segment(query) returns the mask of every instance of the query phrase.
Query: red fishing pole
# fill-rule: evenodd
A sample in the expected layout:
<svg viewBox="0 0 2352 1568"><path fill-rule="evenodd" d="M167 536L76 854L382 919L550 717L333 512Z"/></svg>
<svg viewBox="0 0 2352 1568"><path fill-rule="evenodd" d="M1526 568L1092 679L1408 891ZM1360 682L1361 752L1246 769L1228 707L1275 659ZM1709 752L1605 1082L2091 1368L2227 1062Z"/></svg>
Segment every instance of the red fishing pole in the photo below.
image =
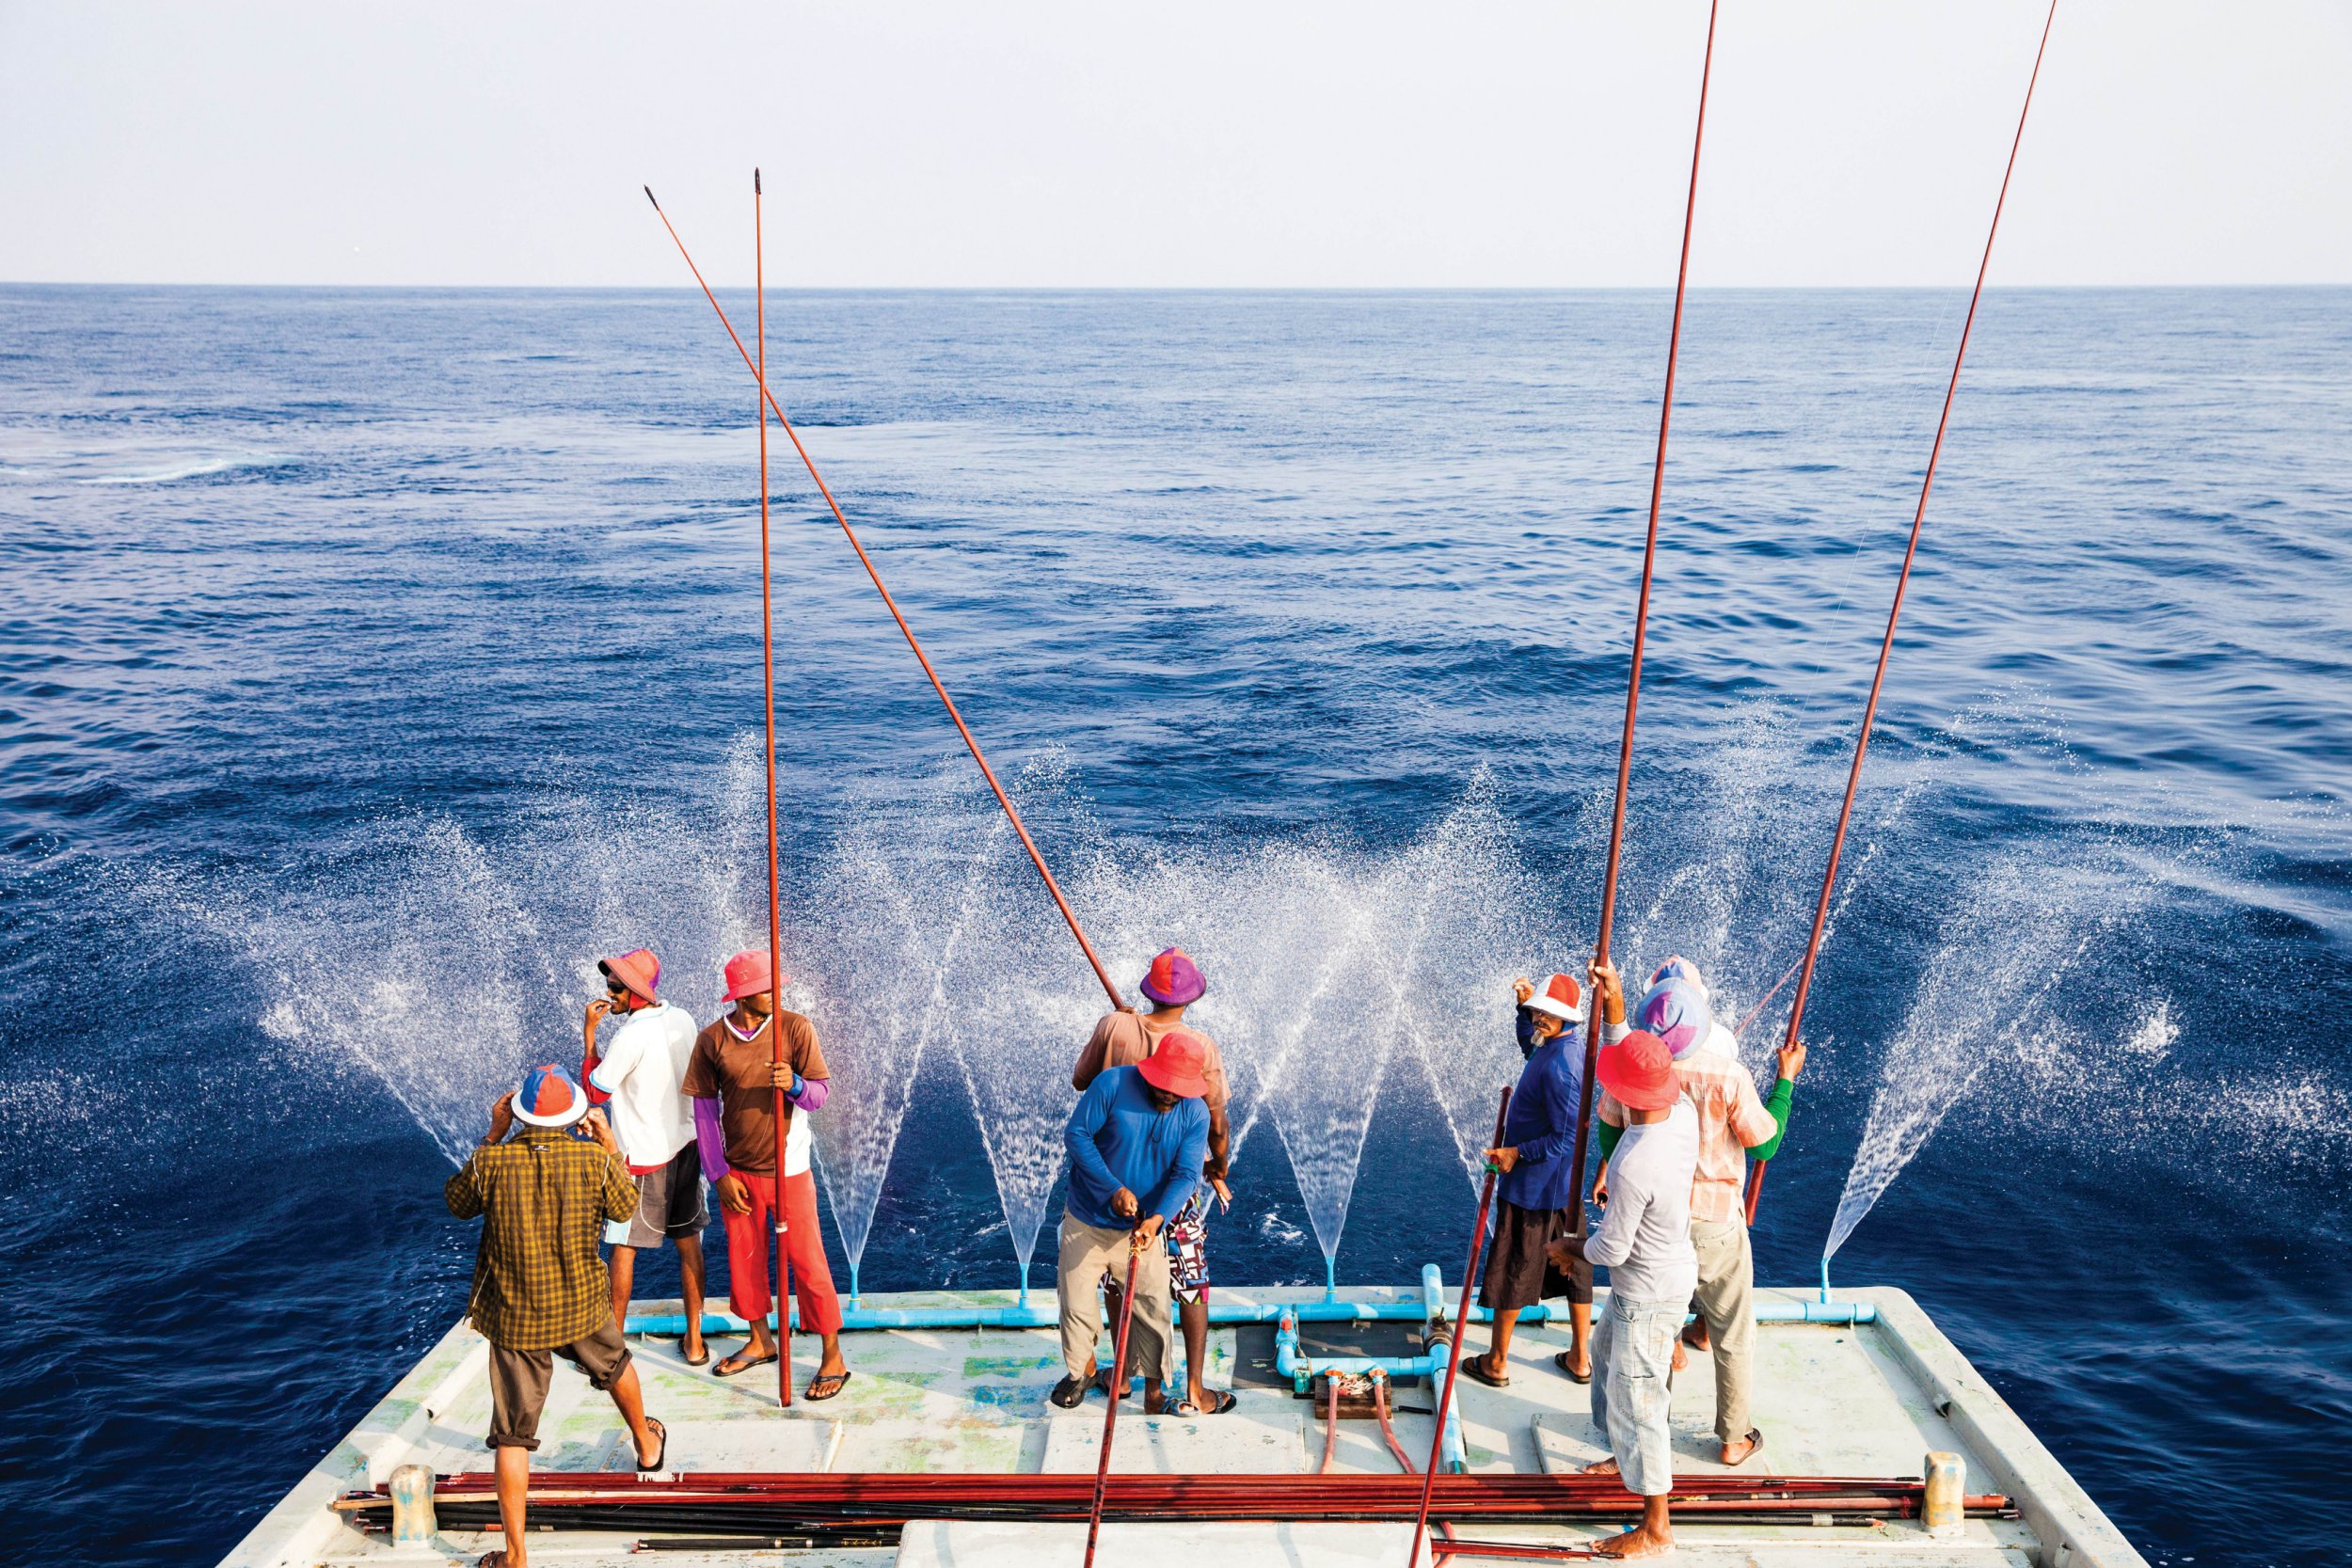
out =
<svg viewBox="0 0 2352 1568"><path fill-rule="evenodd" d="M764 371L746 348L648 186L645 193L744 361L756 376L767 406L771 409L919 663L1027 853L1096 976L1115 1007L1125 1003L1079 924L1070 905L967 724L792 424L765 381Z"/></svg>
<svg viewBox="0 0 2352 1568"><path fill-rule="evenodd" d="M1496 1165L1487 1163L1464 1275L1460 1303L1450 1345L1446 1375L1436 1404L1436 1427L1429 1462L1423 1476L1407 1568L1418 1568L1432 1495L1441 1462L1447 1414L1452 1409L1463 1338L1469 1323L1477 1270L1498 1173ZM1494 1132L1488 1148L1500 1147L1504 1135L1511 1091L1506 1085L1502 1091Z"/></svg>
<svg viewBox="0 0 2352 1568"><path fill-rule="evenodd" d="M1697 114L1665 373L1642 574L1640 581L1612 820L1605 864L1603 895L1596 937L1595 968L1609 963L1646 627L1654 575L1663 479L1688 276L1704 128L1719 0L1710 0ZM1583 1066L1572 1159L1579 1192L1573 1217L1576 1235L1586 1234L1588 1221L1582 1188L1589 1141L1602 1014L1597 994L1588 1005Z"/></svg>
<svg viewBox="0 0 2352 1568"><path fill-rule="evenodd" d="M1826 927L1841 854L1918 544L1929 499L1965 356L2040 71L2054 23L2058 0L2051 0L1996 200L1915 510L1915 515L1895 589L1829 853L1808 943L1800 969L1784 1044L1793 1046L1798 1040L1817 957ZM1767 1163L1757 1162L1751 1172L1745 1200L1745 1219L1752 1227L1758 1208Z"/></svg>
<svg viewBox="0 0 2352 1568"><path fill-rule="evenodd" d="M780 880L779 861L768 451L768 411L764 400L755 400L759 427L760 515L768 875L771 994L770 1032L772 1079L786 1066L778 1014L781 1005ZM774 1159L771 1235L775 1264L780 1407L789 1408L792 1397L790 1275L784 1201L787 1107L786 1091L779 1082L772 1088ZM755 167L755 307L759 376L764 388L764 222L760 174Z"/></svg>
<svg viewBox="0 0 2352 1568"><path fill-rule="evenodd" d="M1129 1384L1125 1359L1135 1299L1141 1242L1131 1233L1129 1267L1120 1303L1110 1377L1106 1390L1108 1396L1094 1486L1090 1503L1083 1568L1092 1568L1107 1488L1116 1415Z"/></svg>

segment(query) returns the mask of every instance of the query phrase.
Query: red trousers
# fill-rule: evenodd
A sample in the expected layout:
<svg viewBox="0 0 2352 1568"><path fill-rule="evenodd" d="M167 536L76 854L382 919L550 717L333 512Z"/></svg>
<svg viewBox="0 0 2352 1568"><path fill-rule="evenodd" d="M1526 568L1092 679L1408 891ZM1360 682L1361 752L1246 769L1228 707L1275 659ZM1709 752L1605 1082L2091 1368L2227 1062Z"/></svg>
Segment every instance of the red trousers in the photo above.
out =
<svg viewBox="0 0 2352 1568"><path fill-rule="evenodd" d="M842 1324L842 1311L822 1246L813 1173L804 1171L784 1179L785 1248L797 1301L800 1330L820 1334L838 1333ZM764 1321L771 1311L771 1254L772 1249L771 1218L775 1201L775 1177L736 1170L748 1191L754 1207L746 1215L724 1211L732 1311L746 1322Z"/></svg>

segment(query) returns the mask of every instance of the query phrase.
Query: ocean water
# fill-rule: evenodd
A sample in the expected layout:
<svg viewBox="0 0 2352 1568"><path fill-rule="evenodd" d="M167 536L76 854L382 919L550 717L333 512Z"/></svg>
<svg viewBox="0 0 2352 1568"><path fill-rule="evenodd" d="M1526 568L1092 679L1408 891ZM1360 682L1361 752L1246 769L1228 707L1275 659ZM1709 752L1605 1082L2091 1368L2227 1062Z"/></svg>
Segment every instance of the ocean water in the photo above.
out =
<svg viewBox="0 0 2352 1568"><path fill-rule="evenodd" d="M596 955L650 942L677 998L707 1016L720 958L761 927L755 436L750 382L696 294L56 289L0 287L0 1101L19 1199L0 1238L0 1498L28 1560L210 1563L447 1328L463 1304L474 1233L442 1214L438 1183L518 1062L573 1058ZM1756 1240L1768 1283L1810 1282L1836 1226L1836 1277L1909 1289L2155 1562L2341 1562L2335 1440L2352 1418L2352 291L1994 292L1978 328L1806 1029L1814 1050ZM1407 1279L1428 1259L1458 1272L1473 1201L1467 1165L1509 1071L1508 978L1581 965L1591 941L1669 303L1665 294L776 294L771 377L1125 984L1165 940L1201 953L1246 1132L1215 1263L1236 1280ZM1927 292L1700 293L1691 301L1633 787L1618 957L1638 972L1679 951L1743 1014L1798 954L1963 297ZM839 1086L819 1125L831 1245L869 1289L1012 1284L1025 1232L1051 1219L1062 1069L1101 994L975 788L951 728L782 444L774 467L787 962L826 1034ZM1785 992L1745 1037L1760 1063L1785 1017Z"/></svg>

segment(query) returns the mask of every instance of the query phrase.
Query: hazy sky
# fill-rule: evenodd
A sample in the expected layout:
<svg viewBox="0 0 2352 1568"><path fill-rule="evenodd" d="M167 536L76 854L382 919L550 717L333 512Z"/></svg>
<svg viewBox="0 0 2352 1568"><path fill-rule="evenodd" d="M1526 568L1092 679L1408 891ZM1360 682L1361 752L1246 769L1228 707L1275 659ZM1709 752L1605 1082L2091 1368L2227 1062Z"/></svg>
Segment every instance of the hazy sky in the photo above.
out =
<svg viewBox="0 0 2352 1568"><path fill-rule="evenodd" d="M1578 286L1671 283L1706 14L1705 0L1556 0L1535 4L898 0L727 4L21 3L0 0L0 279L333 283L680 284L684 274L638 188L650 182L718 281L750 280L750 167L768 170L771 279L786 285ZM2352 4L2345 0L2063 0L1994 270L2002 283L2352 281ZM1953 283L1971 275L2042 18L2042 0L1724 0L1692 274L1698 284Z"/></svg>

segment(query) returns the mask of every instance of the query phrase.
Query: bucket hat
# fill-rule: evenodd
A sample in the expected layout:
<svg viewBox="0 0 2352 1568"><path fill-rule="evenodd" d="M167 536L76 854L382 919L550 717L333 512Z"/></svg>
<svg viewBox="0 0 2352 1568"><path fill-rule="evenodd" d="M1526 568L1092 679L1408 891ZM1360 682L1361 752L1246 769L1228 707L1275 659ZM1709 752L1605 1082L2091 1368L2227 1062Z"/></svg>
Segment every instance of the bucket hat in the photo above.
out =
<svg viewBox="0 0 2352 1568"><path fill-rule="evenodd" d="M1698 965L1678 955L1672 955L1653 972L1648 983L1653 988L1670 978L1682 978L1697 986L1703 995L1708 992Z"/></svg>
<svg viewBox="0 0 2352 1568"><path fill-rule="evenodd" d="M516 1117L533 1127L564 1128L579 1120L588 1108L588 1101L571 1076L558 1064L541 1064L526 1070L511 1105Z"/></svg>
<svg viewBox="0 0 2352 1568"><path fill-rule="evenodd" d="M1171 947L1155 956L1139 989L1152 1000L1164 1006L1184 1006L1197 1000L1206 991L1206 982L1194 960L1179 948Z"/></svg>
<svg viewBox="0 0 2352 1568"><path fill-rule="evenodd" d="M652 950L640 948L619 956L599 959L597 969L610 979L618 980L647 1005L658 1004L657 988L660 965Z"/></svg>
<svg viewBox="0 0 2352 1568"><path fill-rule="evenodd" d="M1524 1005L1532 1010L1548 1014L1570 1022L1577 1021L1581 1006L1581 988L1574 976L1565 974L1549 974Z"/></svg>
<svg viewBox="0 0 2352 1568"><path fill-rule="evenodd" d="M772 990L775 987L770 954L764 950L745 950L735 955L726 961L723 971L725 988L723 1000L732 1003L744 997Z"/></svg>
<svg viewBox="0 0 2352 1568"><path fill-rule="evenodd" d="M1165 1092L1190 1099L1204 1098L1209 1086L1205 1074L1206 1048L1199 1037L1184 1030L1172 1030L1164 1037L1151 1056L1138 1065L1138 1070L1147 1082Z"/></svg>
<svg viewBox="0 0 2352 1568"><path fill-rule="evenodd" d="M1665 1044L1677 1059L1707 1040L1713 1026L1713 1016L1705 992L1694 980L1678 974L1658 981L1643 998L1630 1020L1636 1028L1657 1035Z"/></svg>
<svg viewBox="0 0 2352 1568"><path fill-rule="evenodd" d="M1634 1030L1598 1053L1597 1075L1603 1086L1624 1105L1635 1110L1659 1110L1670 1108L1681 1095L1681 1080L1665 1041L1645 1030Z"/></svg>

